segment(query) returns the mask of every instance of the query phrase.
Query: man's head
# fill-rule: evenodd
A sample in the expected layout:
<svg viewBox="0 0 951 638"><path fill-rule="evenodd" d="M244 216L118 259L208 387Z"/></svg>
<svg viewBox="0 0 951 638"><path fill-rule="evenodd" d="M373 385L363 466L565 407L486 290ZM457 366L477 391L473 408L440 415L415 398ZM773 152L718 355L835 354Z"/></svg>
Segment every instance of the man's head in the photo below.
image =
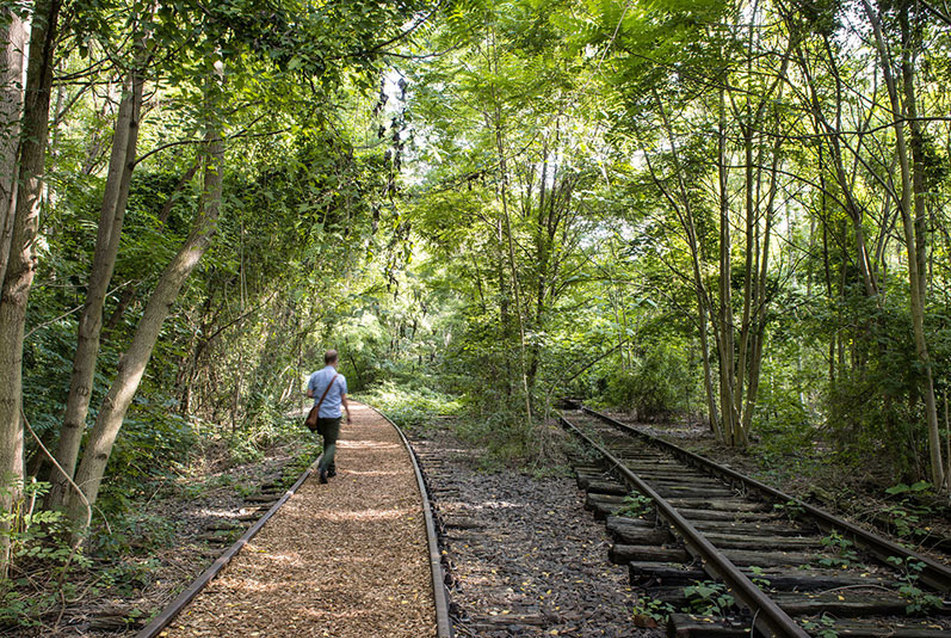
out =
<svg viewBox="0 0 951 638"><path fill-rule="evenodd" d="M335 365L338 361L338 352L333 349L326 351L324 357L325 365Z"/></svg>

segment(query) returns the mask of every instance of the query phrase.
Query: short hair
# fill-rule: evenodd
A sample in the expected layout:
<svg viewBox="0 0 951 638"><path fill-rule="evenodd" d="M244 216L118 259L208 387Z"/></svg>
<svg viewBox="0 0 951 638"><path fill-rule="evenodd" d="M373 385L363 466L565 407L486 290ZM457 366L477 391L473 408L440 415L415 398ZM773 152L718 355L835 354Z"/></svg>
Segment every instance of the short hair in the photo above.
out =
<svg viewBox="0 0 951 638"><path fill-rule="evenodd" d="M333 349L326 351L324 356L324 360L325 364L329 364L333 363L338 360L338 352Z"/></svg>

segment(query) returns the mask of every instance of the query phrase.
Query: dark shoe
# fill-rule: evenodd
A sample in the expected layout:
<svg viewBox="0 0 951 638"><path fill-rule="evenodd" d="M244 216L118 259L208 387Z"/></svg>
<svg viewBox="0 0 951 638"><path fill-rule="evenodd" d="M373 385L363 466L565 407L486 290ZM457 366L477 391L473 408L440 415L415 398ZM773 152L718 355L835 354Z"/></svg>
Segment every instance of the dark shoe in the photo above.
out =
<svg viewBox="0 0 951 638"><path fill-rule="evenodd" d="M321 469L319 472L319 481L321 484L325 484L328 482L327 477L328 477L326 469Z"/></svg>
<svg viewBox="0 0 951 638"><path fill-rule="evenodd" d="M331 478L336 476L337 474L336 470L333 466L327 472L327 477Z"/></svg>

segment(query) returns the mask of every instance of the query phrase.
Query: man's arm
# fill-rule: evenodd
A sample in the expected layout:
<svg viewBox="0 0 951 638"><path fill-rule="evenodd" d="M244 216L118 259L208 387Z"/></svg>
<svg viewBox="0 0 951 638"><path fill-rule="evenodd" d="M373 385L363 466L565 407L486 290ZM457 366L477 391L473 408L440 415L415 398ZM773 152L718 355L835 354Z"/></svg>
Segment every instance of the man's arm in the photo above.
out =
<svg viewBox="0 0 951 638"><path fill-rule="evenodd" d="M347 413L347 421L349 424L352 420L346 393L341 393L341 404L345 409Z"/></svg>

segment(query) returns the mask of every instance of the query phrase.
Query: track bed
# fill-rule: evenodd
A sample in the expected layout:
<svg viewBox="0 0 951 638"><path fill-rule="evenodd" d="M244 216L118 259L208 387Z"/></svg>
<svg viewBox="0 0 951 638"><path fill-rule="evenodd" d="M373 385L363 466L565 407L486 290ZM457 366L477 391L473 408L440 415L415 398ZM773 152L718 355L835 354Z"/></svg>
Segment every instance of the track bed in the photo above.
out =
<svg viewBox="0 0 951 638"><path fill-rule="evenodd" d="M759 484L643 434L626 425L588 411L565 412L562 423L588 446L584 457L574 464L579 486L587 492L586 505L605 524L614 541L609 553L611 561L628 566L632 584L646 588L658 602L657 608L672 611L670 633L680 636L750 636L752 626L760 635L885 636L928 638L949 635L951 615L945 603L951 572L945 565L913 554L886 540L864 535L853 526L791 499L763 490Z"/></svg>

